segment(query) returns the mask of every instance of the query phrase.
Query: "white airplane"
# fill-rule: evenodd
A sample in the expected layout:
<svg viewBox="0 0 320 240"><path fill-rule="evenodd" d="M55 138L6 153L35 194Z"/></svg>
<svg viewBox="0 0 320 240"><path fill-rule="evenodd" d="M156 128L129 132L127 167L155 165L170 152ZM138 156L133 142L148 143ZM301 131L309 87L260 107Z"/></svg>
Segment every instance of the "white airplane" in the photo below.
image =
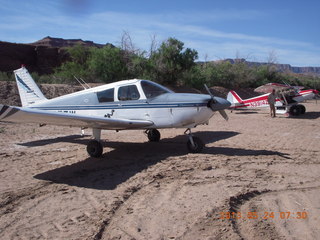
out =
<svg viewBox="0 0 320 240"><path fill-rule="evenodd" d="M23 67L14 71L21 101L23 107L0 105L0 121L23 123L33 123L59 125L86 128L92 128L94 140L89 141L87 148L88 154L93 157L100 157L103 152L103 147L100 140L101 136L101 129L113 130L144 129L150 141L160 141L160 132L156 129L169 128L186 128L185 134L188 134L188 138L187 146L190 152L200 152L205 144L198 138L193 136L190 129L202 124L207 124L209 120L213 115L215 111L219 111L222 116L227 120L228 118L224 110L231 105L227 100L218 97L214 97L209 90L209 95L201 94L196 94L176 93L152 81L135 79L116 82L80 91L51 99L46 98L36 84L28 72L26 68Z"/></svg>
<svg viewBox="0 0 320 240"><path fill-rule="evenodd" d="M306 100L314 99L319 93L316 89L304 90L302 91L303 87L299 87L291 86L286 84L272 83L268 83L257 88L253 91L266 94L255 97L247 99L243 99L234 91L230 91L227 96L227 100L231 103L230 109L255 109L260 108L269 107L268 100L269 95L273 89L277 92L278 97L276 99L275 105L277 113L282 114L289 114L295 116L302 114L304 114L306 110L305 106L300 103Z"/></svg>

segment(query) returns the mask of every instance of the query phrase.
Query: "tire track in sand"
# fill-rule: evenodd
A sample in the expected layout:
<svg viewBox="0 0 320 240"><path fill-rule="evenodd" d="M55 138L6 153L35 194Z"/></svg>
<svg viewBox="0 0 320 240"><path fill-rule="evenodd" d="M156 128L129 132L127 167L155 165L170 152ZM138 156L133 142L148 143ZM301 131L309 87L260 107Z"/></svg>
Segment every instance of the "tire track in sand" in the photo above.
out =
<svg viewBox="0 0 320 240"><path fill-rule="evenodd" d="M315 227L319 225L319 221L317 217L309 218L307 223L305 219L298 219L296 213L309 211L309 215L314 212L314 215L319 216L319 206L314 206L304 207L292 197L284 198L284 195L294 194L300 197L303 196L300 194L310 191L316 191L318 195L320 187L316 186L314 187L306 187L277 190L268 190L268 189L260 191L256 190L230 197L228 203L229 207L228 212L241 213L244 217L239 218L235 217L229 219L232 225L234 232L237 233L240 239L291 239L297 237L300 239L315 239L320 230ZM298 237L296 232L291 229L289 225L294 229L294 225L298 223L301 225L301 222L308 225L312 224L313 228L305 227L305 233L303 233L309 237ZM252 215L249 217L244 215L246 212ZM258 218L256 218L251 213L257 213ZM274 213L274 217L270 217L270 213ZM291 213L291 217L286 218L290 212ZM280 215L280 213L287 213L287 215L284 214ZM289 209L284 206L290 206ZM271 203L271 198L273 202Z"/></svg>

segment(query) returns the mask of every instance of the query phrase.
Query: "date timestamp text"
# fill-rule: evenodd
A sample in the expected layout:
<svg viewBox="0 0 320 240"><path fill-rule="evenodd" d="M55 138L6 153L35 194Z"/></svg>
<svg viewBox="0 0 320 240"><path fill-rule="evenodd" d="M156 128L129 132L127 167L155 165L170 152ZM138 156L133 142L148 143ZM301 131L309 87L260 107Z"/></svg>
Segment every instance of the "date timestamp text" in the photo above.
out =
<svg viewBox="0 0 320 240"><path fill-rule="evenodd" d="M219 219L307 219L308 217L308 213L304 211L302 212L293 212L289 211L277 212L271 212L267 211L263 212L257 212L251 211L253 212L220 212L219 215Z"/></svg>

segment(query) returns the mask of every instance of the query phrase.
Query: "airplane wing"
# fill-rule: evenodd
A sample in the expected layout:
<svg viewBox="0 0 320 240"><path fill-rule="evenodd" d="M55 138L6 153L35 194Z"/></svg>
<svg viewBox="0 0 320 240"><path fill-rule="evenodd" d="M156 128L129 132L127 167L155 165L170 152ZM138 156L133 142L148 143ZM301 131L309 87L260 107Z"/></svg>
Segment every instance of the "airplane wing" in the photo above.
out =
<svg viewBox="0 0 320 240"><path fill-rule="evenodd" d="M277 91L284 90L293 89L293 87L283 84L275 83L269 83L264 85L263 85L259 87L254 90L255 92L264 93L271 93L274 88Z"/></svg>
<svg viewBox="0 0 320 240"><path fill-rule="evenodd" d="M35 110L31 108L21 107L16 107L4 105L0 105L0 121L10 122L25 123L33 123L46 124L67 126L78 127L85 127L103 129L119 130L128 129L133 129L142 128L153 125L153 121L143 120L133 120L112 118L91 116L80 115L64 113L52 112L45 111L41 110Z"/></svg>

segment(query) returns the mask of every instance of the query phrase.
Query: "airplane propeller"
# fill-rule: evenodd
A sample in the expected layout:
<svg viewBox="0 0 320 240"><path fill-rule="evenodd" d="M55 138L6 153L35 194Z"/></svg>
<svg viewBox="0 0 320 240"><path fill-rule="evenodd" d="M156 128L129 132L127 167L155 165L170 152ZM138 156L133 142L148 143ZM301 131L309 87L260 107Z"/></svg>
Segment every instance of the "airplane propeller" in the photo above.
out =
<svg viewBox="0 0 320 240"><path fill-rule="evenodd" d="M211 97L210 104L209 102L210 108L214 111L219 111L220 115L227 121L228 121L228 117L226 113L223 109L218 110L215 106L215 104L219 104L219 102L211 92L207 85L205 83L204 85L207 91Z"/></svg>

